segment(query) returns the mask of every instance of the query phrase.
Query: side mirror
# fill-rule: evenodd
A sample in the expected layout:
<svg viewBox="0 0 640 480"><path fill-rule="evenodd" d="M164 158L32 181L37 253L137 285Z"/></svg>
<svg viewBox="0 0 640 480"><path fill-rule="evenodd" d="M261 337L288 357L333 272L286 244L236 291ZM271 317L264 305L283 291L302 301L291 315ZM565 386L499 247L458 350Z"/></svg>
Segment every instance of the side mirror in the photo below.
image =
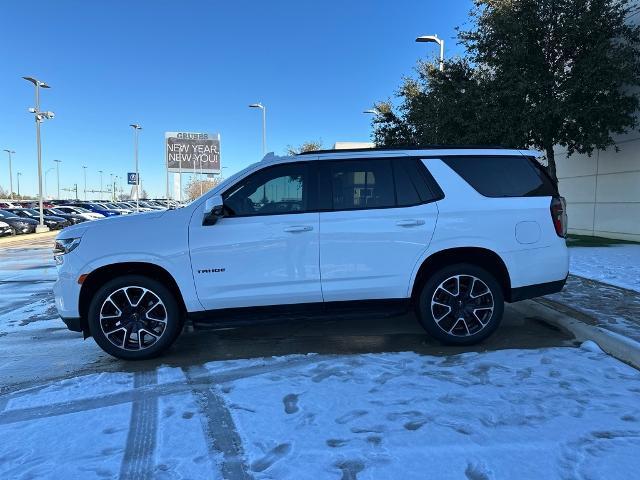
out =
<svg viewBox="0 0 640 480"><path fill-rule="evenodd" d="M221 195L214 195L206 200L204 208L203 225L205 226L214 225L218 219L224 216L223 201Z"/></svg>

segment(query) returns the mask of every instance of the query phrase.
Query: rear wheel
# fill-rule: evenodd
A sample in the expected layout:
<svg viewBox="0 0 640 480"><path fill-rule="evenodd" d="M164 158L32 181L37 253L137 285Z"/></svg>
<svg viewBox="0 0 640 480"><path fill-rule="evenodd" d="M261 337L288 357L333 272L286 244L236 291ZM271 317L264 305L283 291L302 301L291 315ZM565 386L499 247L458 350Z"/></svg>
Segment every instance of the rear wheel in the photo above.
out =
<svg viewBox="0 0 640 480"><path fill-rule="evenodd" d="M111 280L98 290L91 301L88 313L88 321L92 336L101 348L111 355L122 359L133 360L147 359L158 355L170 346L181 331L181 313L174 295L162 284L147 277L136 275L127 275Z"/></svg>
<svg viewBox="0 0 640 480"><path fill-rule="evenodd" d="M504 308L504 298L501 286L489 272L475 265L462 263L443 268L430 277L422 287L418 307L418 316L421 323L428 333L443 343L453 345L471 345L484 340L496 330L502 319Z"/></svg>

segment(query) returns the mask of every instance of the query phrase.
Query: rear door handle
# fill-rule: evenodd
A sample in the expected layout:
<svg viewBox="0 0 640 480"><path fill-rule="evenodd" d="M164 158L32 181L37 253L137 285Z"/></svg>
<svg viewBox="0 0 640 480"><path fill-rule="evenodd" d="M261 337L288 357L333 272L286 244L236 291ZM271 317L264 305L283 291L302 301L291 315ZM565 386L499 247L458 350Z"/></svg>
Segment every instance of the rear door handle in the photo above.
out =
<svg viewBox="0 0 640 480"><path fill-rule="evenodd" d="M421 219L403 219L405 220L400 220L395 223L397 224L395 225L404 227L415 226L424 225L425 221Z"/></svg>
<svg viewBox="0 0 640 480"><path fill-rule="evenodd" d="M298 225L293 226L285 227L283 231L293 233L299 232L312 231L313 230L313 226L305 225L307 226Z"/></svg>

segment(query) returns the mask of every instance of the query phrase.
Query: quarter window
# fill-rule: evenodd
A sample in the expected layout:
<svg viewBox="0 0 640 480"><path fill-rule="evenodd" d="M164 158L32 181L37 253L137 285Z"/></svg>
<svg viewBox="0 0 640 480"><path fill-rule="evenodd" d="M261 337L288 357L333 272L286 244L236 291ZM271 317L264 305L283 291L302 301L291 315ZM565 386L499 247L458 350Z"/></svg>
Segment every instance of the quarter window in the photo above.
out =
<svg viewBox="0 0 640 480"><path fill-rule="evenodd" d="M557 195L557 189L551 180L534 158L519 156L481 156L477 157L450 157L442 160L476 190L481 194L488 197L513 197L552 196Z"/></svg>

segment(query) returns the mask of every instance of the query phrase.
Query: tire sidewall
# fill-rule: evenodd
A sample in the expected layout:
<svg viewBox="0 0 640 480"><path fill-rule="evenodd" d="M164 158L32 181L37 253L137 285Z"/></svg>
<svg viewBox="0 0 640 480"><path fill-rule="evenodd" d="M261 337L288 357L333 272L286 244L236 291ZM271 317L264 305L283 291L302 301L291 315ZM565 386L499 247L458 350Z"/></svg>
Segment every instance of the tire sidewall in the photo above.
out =
<svg viewBox="0 0 640 480"><path fill-rule="evenodd" d="M180 332L182 327L181 314L176 299L169 289L156 280L140 275L126 275L109 281L97 290L92 299L89 307L87 321L92 335L97 344L106 352L115 357L127 360L141 360L155 357L160 354L172 344ZM99 319L101 306L108 296L115 291L125 286L137 286L146 288L158 296L164 304L167 312L167 325L161 338L151 347L141 350L126 350L116 347L102 332Z"/></svg>
<svg viewBox="0 0 640 480"><path fill-rule="evenodd" d="M502 319L504 308L504 294L502 288L493 275L480 267L471 264L461 263L442 268L429 277L425 282L421 290L417 312L420 323L430 335L443 343L451 345L470 345L478 343L490 336L498 327ZM474 335L463 337L451 335L442 330L437 324L431 312L431 300L435 290L443 281L454 275L469 275L477 277L485 283L491 291L494 303L494 310L488 325Z"/></svg>

